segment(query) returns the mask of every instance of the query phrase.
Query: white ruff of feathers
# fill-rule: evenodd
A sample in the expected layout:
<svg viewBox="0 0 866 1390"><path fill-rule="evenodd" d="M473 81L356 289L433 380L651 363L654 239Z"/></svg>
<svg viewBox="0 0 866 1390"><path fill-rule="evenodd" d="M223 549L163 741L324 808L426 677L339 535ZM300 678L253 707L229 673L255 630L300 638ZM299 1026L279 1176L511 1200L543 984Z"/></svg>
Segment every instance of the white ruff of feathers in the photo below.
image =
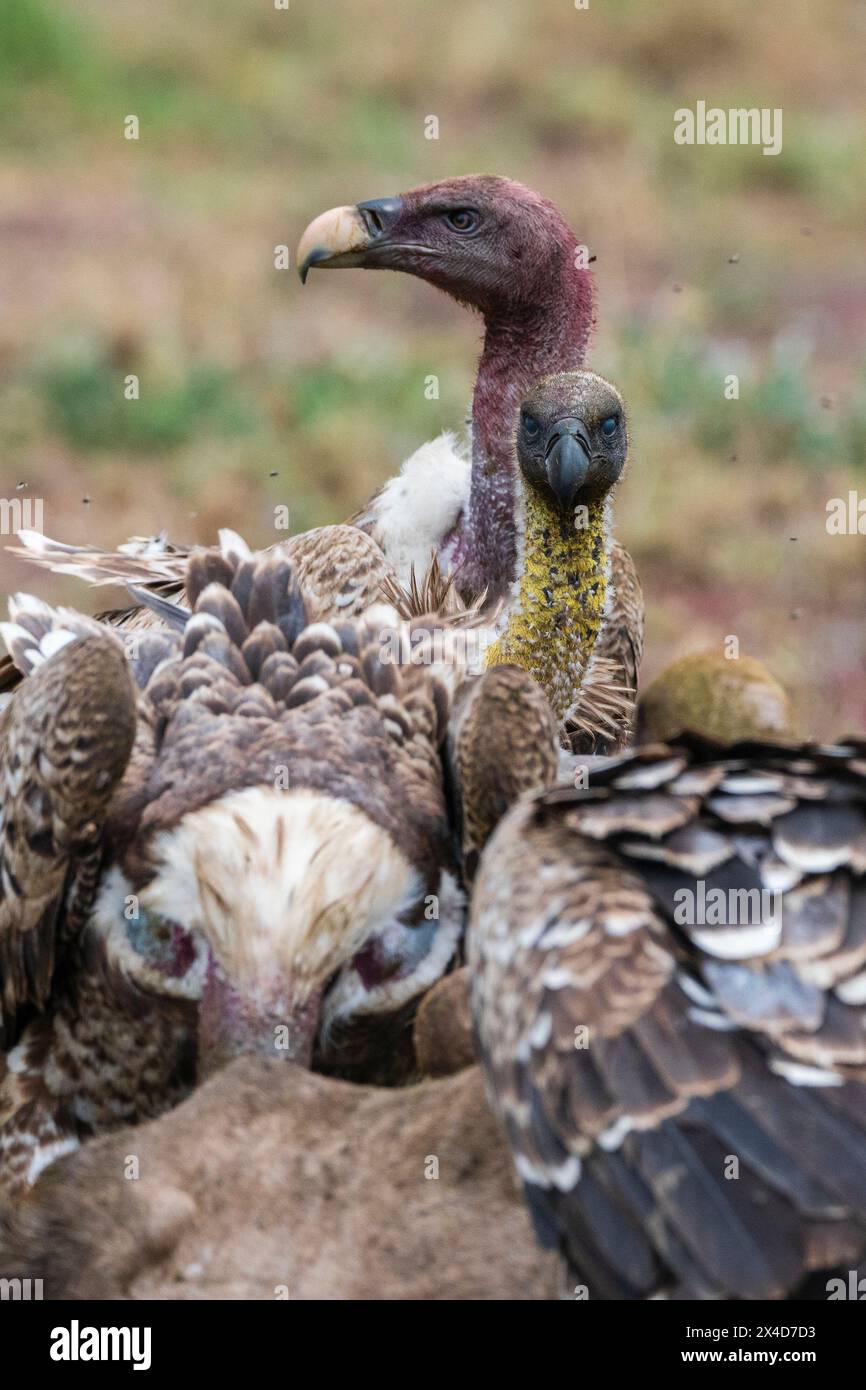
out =
<svg viewBox="0 0 866 1390"><path fill-rule="evenodd" d="M318 992L340 969L345 971L332 992L346 1005L330 1005L330 1021L360 1004L355 971L344 969L367 941L393 928L407 930L395 921L422 893L420 877L386 833L355 806L313 791L254 787L229 794L183 818L177 827L159 836L155 844L159 871L140 897L144 907L205 935L231 984L269 1008L296 1008ZM453 925L440 921L441 935L410 977L367 992L367 1008L397 1007L441 974L454 949L462 917L462 894L458 919Z"/></svg>
<svg viewBox="0 0 866 1390"><path fill-rule="evenodd" d="M442 540L455 526L468 503L471 465L466 445L452 433L447 432L420 446L402 465L400 473L386 483L374 499L365 518L375 523L375 537L401 584L408 584L413 567L417 575L425 574L433 552L439 553Z"/></svg>

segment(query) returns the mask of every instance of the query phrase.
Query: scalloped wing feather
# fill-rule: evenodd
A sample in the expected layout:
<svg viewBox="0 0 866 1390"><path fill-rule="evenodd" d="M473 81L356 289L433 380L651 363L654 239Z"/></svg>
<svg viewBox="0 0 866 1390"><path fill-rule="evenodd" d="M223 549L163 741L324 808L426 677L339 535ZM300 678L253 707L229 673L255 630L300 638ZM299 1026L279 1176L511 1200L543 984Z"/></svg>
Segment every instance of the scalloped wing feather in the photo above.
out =
<svg viewBox="0 0 866 1390"><path fill-rule="evenodd" d="M49 998L62 927L79 924L87 903L65 901L76 870L98 850L108 804L128 762L136 729L136 692L120 642L97 629L66 643L30 675L3 714L2 735L4 756L0 784L0 889L0 978L2 982L2 1023L7 1047L14 1038L22 1015L28 1007L44 1008ZM67 908L74 909L72 922L66 923Z"/></svg>

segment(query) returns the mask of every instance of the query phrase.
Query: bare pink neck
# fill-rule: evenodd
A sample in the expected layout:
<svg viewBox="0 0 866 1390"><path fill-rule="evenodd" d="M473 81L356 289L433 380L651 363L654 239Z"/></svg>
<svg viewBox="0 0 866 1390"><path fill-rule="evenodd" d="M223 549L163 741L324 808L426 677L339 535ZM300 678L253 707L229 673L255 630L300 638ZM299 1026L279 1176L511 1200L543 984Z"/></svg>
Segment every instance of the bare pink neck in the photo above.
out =
<svg viewBox="0 0 866 1390"><path fill-rule="evenodd" d="M515 436L520 402L532 386L544 375L578 369L583 363L592 322L592 287L588 271L571 269L563 274L550 273L551 291L544 304L499 318L487 315L484 350L480 360L473 399L473 454L469 514L465 524L460 571L461 589L477 593L486 586L493 594L501 592L516 578L517 542L515 483Z"/></svg>

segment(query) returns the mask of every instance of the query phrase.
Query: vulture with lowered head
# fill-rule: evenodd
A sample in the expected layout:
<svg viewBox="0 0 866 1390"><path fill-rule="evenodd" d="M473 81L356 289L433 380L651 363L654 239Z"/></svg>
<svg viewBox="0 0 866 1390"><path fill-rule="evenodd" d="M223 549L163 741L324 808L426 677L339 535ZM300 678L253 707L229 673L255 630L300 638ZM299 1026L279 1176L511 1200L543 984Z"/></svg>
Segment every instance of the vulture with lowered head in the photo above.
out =
<svg viewBox="0 0 866 1390"><path fill-rule="evenodd" d="M186 579L193 615L160 603L177 629L127 634L128 664L120 635L88 618L18 595L2 634L25 678L3 715L4 766L0 791L0 989L3 1056L0 1060L0 1148L3 1189L21 1191L51 1161L89 1136L152 1116L174 1103L195 1080L240 1052L259 1051L373 1080L389 1070L394 1034L408 1035L407 1009L445 970L459 948L464 911L454 819L447 798L444 758L452 698L462 679L460 660L447 650L448 630L421 631L421 643L444 637L443 659L426 660L391 610L381 606L354 623L311 623L291 566L279 552L252 557L238 537L224 535L222 550L193 553ZM456 782L466 817L463 851L474 853L475 798L484 792L484 768L469 746L485 714L488 674L477 679L471 710L452 730ZM511 692L520 727L529 730L543 697L527 676L517 671ZM523 785L543 785L556 758L549 715L546 754Z"/></svg>
<svg viewBox="0 0 866 1390"><path fill-rule="evenodd" d="M574 1278L595 1297L778 1298L794 1292L809 1273L862 1258L866 1249L866 745L861 741L825 746L747 742L724 746L693 737L600 763L585 789L555 789L524 800L501 821L482 854L473 894L468 937L475 1024L492 1101L502 1120L540 1237L563 1252Z"/></svg>

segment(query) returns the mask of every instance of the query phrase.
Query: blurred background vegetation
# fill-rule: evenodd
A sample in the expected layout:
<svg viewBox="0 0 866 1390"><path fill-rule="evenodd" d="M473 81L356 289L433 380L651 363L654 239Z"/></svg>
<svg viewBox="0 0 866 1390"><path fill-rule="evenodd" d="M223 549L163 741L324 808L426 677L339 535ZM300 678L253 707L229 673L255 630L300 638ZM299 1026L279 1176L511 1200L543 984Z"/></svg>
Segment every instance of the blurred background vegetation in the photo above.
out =
<svg viewBox="0 0 866 1390"><path fill-rule="evenodd" d="M804 733L866 729L865 536L827 536L826 501L866 487L866 123L863 106L866 12L859 0L592 0L583 12L567 0L292 0L285 11L264 0L0 0L0 493L44 498L44 530L61 539L109 545L166 528L174 539L211 541L219 524L232 524L257 545L273 541L273 507L288 502L296 529L347 515L423 440L461 421L470 395L479 326L441 295L408 277L357 272L299 280L274 268L274 246L294 243L311 216L333 204L388 194L445 175L486 170L519 178L555 200L595 255L599 319L590 361L620 384L632 408L632 467L617 502L617 530L639 559L649 609L648 675L678 653L734 635L792 689ZM783 108L784 151L773 159L756 148L685 148L673 144L674 109L696 103ZM80 603L79 585L33 572L0 552L3 585ZM125 374L141 376L141 400L123 400ZM740 374L740 400L724 399L727 374ZM140 140L123 139L126 115L140 117ZM426 115L439 116L440 139L424 139ZM427 374L440 377L440 400L425 399Z"/></svg>

